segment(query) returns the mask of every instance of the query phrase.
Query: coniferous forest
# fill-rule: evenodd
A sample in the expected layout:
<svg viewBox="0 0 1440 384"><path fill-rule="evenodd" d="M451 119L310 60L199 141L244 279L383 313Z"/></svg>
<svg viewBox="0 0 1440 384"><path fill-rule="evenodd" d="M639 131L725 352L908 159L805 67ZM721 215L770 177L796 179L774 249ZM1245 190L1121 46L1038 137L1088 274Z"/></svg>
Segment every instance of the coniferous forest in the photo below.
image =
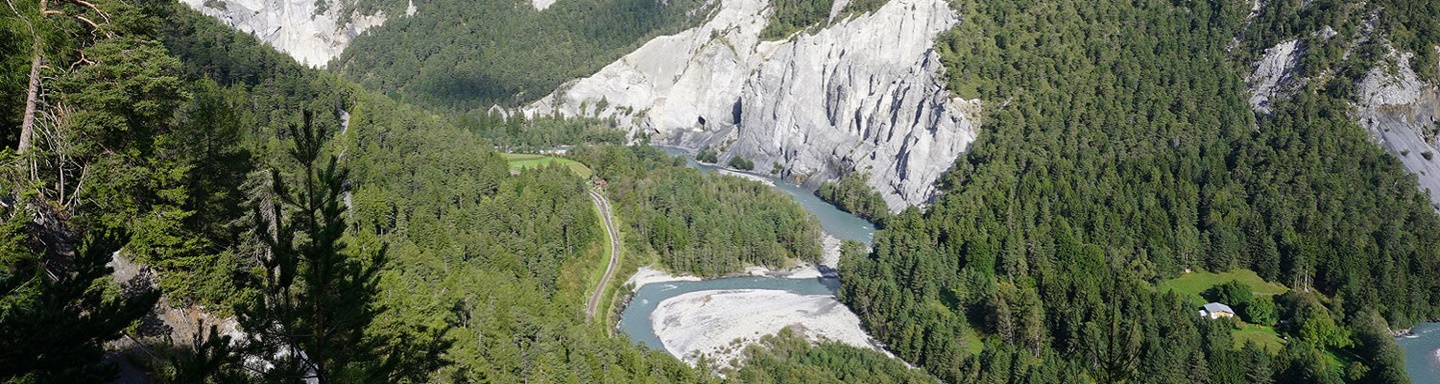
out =
<svg viewBox="0 0 1440 384"><path fill-rule="evenodd" d="M1275 0L1252 13L1250 1L954 0L962 20L935 43L951 93L985 101L982 133L944 176L934 203L893 213L858 173L818 187L821 198L882 225L869 249L856 242L842 246L840 298L893 357L835 342L809 343L792 327L745 348L740 366L703 361L696 367L617 335L612 323L586 320L585 302L610 249L589 192L604 179L627 254L622 273L652 260L673 272L716 278L756 265L775 268L820 260L820 224L786 196L756 181L699 172L657 148L634 144L612 121L504 116L477 112L493 104L516 106L603 66L650 38L702 22L715 4L700 1L562 0L542 15L525 2L439 2L423 17L396 19L362 37L326 71L311 68L178 2L162 0L10 0L0 11L0 331L0 383L108 383L120 377L166 383L650 382L1408 383L1404 357L1391 332L1440 318L1440 216L1409 173L1352 119L1358 81L1373 68L1385 68L1389 46L1407 52L1421 79L1435 81L1440 9L1434 1ZM1304 46L1296 76L1308 79L1264 113L1251 109L1245 76L1265 49L1290 38ZM778 1L766 31L769 40L824 24L832 2ZM572 145L567 157L593 169L593 180L561 165L514 169L500 152L534 152ZM1234 305L1235 317L1215 319L1196 315L1207 300ZM854 0L841 13L874 11L886 2ZM399 2L365 1L353 6L398 11ZM218 318L233 318L243 333L221 327ZM488 23L465 23L478 10ZM178 313L191 326L164 322Z"/></svg>
<svg viewBox="0 0 1440 384"><path fill-rule="evenodd" d="M1308 35L1328 24L1354 37L1368 15L1378 15L1385 31L1422 30L1435 19L1395 14L1421 10L1386 4L1278 2L1247 22L1248 2L1115 2L965 1L957 4L968 19L938 42L954 91L1007 106L991 111L980 138L945 177L945 195L923 212L911 208L889 219L869 255L847 259L842 297L894 352L947 382L1407 382L1403 358L1388 331L1437 318L1436 276L1440 271L1440 223L1416 180L1346 115L1357 78L1338 76L1310 83L1267 115L1252 113L1242 76L1256 52L1291 35ZM1200 303L1166 287L1168 281L1192 271L1230 271L1244 268L1290 289L1272 298L1280 317L1272 348L1245 337L1259 320L1214 321L1195 315ZM1381 57L1362 47L1346 57L1312 49L1303 60L1316 73L1364 75ZM1409 44L1431 47L1438 41L1418 33ZM1250 36L1251 49L1237 49L1233 36ZM961 338L967 331L985 335L977 340Z"/></svg>
<svg viewBox="0 0 1440 384"><path fill-rule="evenodd" d="M685 167L683 159L671 156L656 147L582 147L574 157L596 168L597 175L606 179L620 216L626 218L634 232L632 248L658 255L662 265L674 270L705 277L715 277L741 272L746 264L778 268L793 259L814 263L820 258L820 228L816 220L782 193L758 182L715 174L702 174L695 169Z"/></svg>
<svg viewBox="0 0 1440 384"><path fill-rule="evenodd" d="M606 334L605 326L585 321L582 302L591 265L603 265L602 230L586 194L590 183L559 166L512 173L494 146L543 147L560 141L615 142L593 122L541 121L463 129L436 115L398 103L329 74L300 66L288 57L179 4L164 1L102 2L21 3L3 18L4 167L0 204L5 217L0 266L0 381L24 383L104 382L139 372L155 382L450 382L720 382L714 370L692 368L667 355ZM783 224L745 235L726 246L748 248L751 262L777 264L785 257L813 258L818 251L817 226L795 206L740 198L765 188L761 184L694 175L693 181L757 213L719 215L721 205L696 213L719 219ZM237 336L206 322L197 323L193 339L173 339L158 319L171 307L200 308L218 317L235 316L246 333ZM646 169L683 174L667 155L646 152L645 159L626 157L598 168L615 174L621 186ZM824 359L803 364L811 371L841 364L829 355L878 359L879 354L839 344L787 350ZM669 264L698 273L729 273L737 261L718 262L704 270L698 243ZM27 111L31 63L37 56L40 84L33 115ZM116 282L111 274L128 262L148 266L141 278ZM774 357L750 369L801 363ZM879 376L915 374L898 366ZM629 153L628 149L595 149L596 153ZM256 357L269 361L264 369L253 365Z"/></svg>
<svg viewBox="0 0 1440 384"><path fill-rule="evenodd" d="M678 31L706 20L713 5L697 0L652 1L648 0L582 0L557 2L543 12L534 9L528 0L488 0L484 1L442 1L431 4L427 12L386 23L353 44L331 66L336 72L367 87L407 101L436 108L462 111L482 111L496 104L509 107L541 98L568 79L587 76L644 43L649 38ZM406 2L390 2L403 7Z"/></svg>

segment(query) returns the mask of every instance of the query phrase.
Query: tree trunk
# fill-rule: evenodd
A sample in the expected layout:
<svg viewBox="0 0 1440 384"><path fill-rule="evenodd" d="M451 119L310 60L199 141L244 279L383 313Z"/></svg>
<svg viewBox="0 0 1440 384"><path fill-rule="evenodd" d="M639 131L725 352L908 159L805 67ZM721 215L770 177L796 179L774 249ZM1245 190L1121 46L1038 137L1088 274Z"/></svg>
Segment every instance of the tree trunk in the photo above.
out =
<svg viewBox="0 0 1440 384"><path fill-rule="evenodd" d="M17 154L24 154L30 146L33 135L38 101L38 93L40 85L40 68L42 64L42 58L38 49L33 53L29 79L29 83L26 104L22 122L22 129L17 149Z"/></svg>

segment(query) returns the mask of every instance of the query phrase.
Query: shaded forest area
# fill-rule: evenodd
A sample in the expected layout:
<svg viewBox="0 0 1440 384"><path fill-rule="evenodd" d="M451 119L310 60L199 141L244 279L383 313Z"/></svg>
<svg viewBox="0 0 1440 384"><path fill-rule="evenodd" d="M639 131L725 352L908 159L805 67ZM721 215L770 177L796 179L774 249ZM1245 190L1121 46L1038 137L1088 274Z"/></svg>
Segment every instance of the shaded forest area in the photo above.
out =
<svg viewBox="0 0 1440 384"><path fill-rule="evenodd" d="M643 44L649 38L682 30L709 18L710 7L698 0L587 0L559 1L543 11L534 10L530 0L488 0L484 1L442 1L422 3L416 15L391 19L360 37L328 66L333 71L366 87L402 100L428 107L461 112L484 109L496 104L508 107L539 99L567 80L587 76Z"/></svg>

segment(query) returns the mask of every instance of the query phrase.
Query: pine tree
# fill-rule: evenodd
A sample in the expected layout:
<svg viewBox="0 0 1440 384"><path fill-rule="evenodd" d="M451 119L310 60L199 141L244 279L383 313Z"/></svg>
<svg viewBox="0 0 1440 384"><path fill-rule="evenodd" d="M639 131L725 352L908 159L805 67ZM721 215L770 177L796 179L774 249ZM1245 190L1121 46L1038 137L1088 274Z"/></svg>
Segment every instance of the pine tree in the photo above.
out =
<svg viewBox="0 0 1440 384"><path fill-rule="evenodd" d="M387 260L385 249L351 252L341 240L346 229L340 197L348 174L333 155L321 164L325 133L314 126L312 113L305 112L302 126L291 126L289 133L294 139L294 148L289 151L290 158L300 166L294 189L276 169L271 172L271 185L276 201L269 213L256 212L257 226L269 251L261 261L265 273L253 282L262 292L258 300L237 306L240 322L247 333L246 354L267 359L272 365L262 374L267 381L290 381L312 379L319 383L344 382L387 382L403 377L421 380L444 360L437 357L449 345L443 341L419 348L402 340L389 340L367 333L371 321L386 309L374 303L379 281L379 272Z"/></svg>
<svg viewBox="0 0 1440 384"><path fill-rule="evenodd" d="M123 242L124 235L93 232L77 250L44 255L28 246L39 241L24 229L31 224L29 211L17 208L6 212L10 217L0 230L4 237L0 239L0 382L51 383L102 382L112 379L116 373L115 368L101 364L104 354L103 343L119 338L123 330L148 312L160 297L157 291L142 289L131 295L120 295L104 288L104 281L110 278L111 270L106 264Z"/></svg>
<svg viewBox="0 0 1440 384"><path fill-rule="evenodd" d="M205 329L206 332L196 332L189 346L182 346L170 360L173 370L170 377L163 378L162 382L177 383L232 383L239 384L248 382L250 378L243 368L232 347L233 337L220 333L215 325L204 328L201 321L197 321L197 329Z"/></svg>

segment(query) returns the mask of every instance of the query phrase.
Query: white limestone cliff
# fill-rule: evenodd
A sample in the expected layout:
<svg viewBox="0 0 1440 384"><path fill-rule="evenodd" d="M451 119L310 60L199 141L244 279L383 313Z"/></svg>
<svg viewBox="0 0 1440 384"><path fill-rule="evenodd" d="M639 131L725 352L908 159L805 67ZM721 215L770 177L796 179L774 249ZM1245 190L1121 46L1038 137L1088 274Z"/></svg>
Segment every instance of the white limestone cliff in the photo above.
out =
<svg viewBox="0 0 1440 384"><path fill-rule="evenodd" d="M1359 124L1366 128L1381 145L1396 155L1407 169L1418 176L1420 186L1431 199L1433 205L1440 208L1440 145L1440 88L1421 81L1409 65L1411 54L1396 52L1392 47L1386 60L1370 71L1359 87L1360 101L1355 115Z"/></svg>
<svg viewBox="0 0 1440 384"><path fill-rule="evenodd" d="M187 5L232 27L255 36L260 40L290 55L303 64L324 68L328 61L340 54L354 38L369 29L383 24L387 18L383 11L370 15L351 14L348 23L339 23L341 9L346 9L339 2L352 0L331 0L322 12L317 12L317 5L322 3L314 0L181 0ZM406 13L413 13L413 1Z"/></svg>
<svg viewBox="0 0 1440 384"><path fill-rule="evenodd" d="M1298 40L1291 39L1266 50L1261 60L1255 63L1253 73L1246 79L1250 86L1251 94L1249 101L1253 108L1265 113L1270 113L1270 100L1291 86L1294 81L1292 74L1299 63L1300 53Z"/></svg>
<svg viewBox="0 0 1440 384"><path fill-rule="evenodd" d="M943 68L933 47L936 36L960 21L944 0L892 0L876 12L837 18L827 25L778 41L761 41L759 34L766 24L769 10L765 0L723 0L707 23L671 36L659 37L588 78L572 81L523 110L528 116L549 115L612 118L635 135L645 134L654 142L696 149L708 146L722 150L722 164L736 155L753 161L758 172L770 172L777 164L781 175L813 187L823 180L833 180L851 171L869 172L871 185L883 194L893 210L927 202L936 192L935 182L976 137L980 102L956 98L944 89ZM836 4L832 15L838 16L844 4Z"/></svg>

